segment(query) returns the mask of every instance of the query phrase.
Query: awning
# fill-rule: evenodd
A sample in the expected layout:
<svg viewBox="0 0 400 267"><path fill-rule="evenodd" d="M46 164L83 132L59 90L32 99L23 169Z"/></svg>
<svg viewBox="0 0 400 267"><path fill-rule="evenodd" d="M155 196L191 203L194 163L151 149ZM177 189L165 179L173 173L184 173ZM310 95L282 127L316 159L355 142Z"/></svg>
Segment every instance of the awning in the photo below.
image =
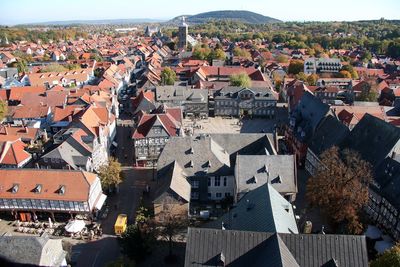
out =
<svg viewBox="0 0 400 267"><path fill-rule="evenodd" d="M98 200L95 206L96 209L99 210L101 209L107 197L105 194L102 194Z"/></svg>
<svg viewBox="0 0 400 267"><path fill-rule="evenodd" d="M70 233L77 233L81 231L82 231L85 226L85 222L82 220L73 220L75 221L71 221L65 226L65 230Z"/></svg>

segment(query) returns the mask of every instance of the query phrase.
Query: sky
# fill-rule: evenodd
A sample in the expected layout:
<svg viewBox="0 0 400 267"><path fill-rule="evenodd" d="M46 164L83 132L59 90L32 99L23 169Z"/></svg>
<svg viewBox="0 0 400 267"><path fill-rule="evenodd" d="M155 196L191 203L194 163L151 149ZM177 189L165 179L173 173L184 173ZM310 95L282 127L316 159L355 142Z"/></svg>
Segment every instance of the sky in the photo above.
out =
<svg viewBox="0 0 400 267"><path fill-rule="evenodd" d="M185 15L218 10L248 10L285 21L345 21L379 19L383 17L387 19L400 19L400 0L333 0L329 1L323 0L218 0L111 0L0 0L0 25L12 25L24 23L55 21L77 20L119 19L136 18L147 18L167 20L180 15Z"/></svg>

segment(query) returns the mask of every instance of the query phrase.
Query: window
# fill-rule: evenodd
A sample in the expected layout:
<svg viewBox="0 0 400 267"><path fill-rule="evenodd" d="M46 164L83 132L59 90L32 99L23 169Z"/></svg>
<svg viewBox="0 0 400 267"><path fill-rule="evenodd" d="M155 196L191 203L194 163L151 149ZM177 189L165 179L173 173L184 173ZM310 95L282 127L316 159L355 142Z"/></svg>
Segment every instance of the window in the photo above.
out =
<svg viewBox="0 0 400 267"><path fill-rule="evenodd" d="M195 188L199 188L199 181L192 181L192 187Z"/></svg>
<svg viewBox="0 0 400 267"><path fill-rule="evenodd" d="M221 198L222 197L222 193L216 193L216 198Z"/></svg>
<svg viewBox="0 0 400 267"><path fill-rule="evenodd" d="M154 129L154 133L157 134L161 134L161 128L159 127L155 127Z"/></svg>
<svg viewBox="0 0 400 267"><path fill-rule="evenodd" d="M199 199L199 193L197 192L191 192L191 198L194 199Z"/></svg>
<svg viewBox="0 0 400 267"><path fill-rule="evenodd" d="M225 192L225 197L230 197L230 193L228 191L226 194Z"/></svg>
<svg viewBox="0 0 400 267"><path fill-rule="evenodd" d="M227 177L224 177L223 180L223 185L226 186L227 186Z"/></svg>
<svg viewBox="0 0 400 267"><path fill-rule="evenodd" d="M214 186L220 186L220 177L218 176L215 177Z"/></svg>
<svg viewBox="0 0 400 267"><path fill-rule="evenodd" d="M211 179L212 178L208 177L208 186L211 186Z"/></svg>
<svg viewBox="0 0 400 267"><path fill-rule="evenodd" d="M211 193L209 193L207 194L209 199L212 197Z"/></svg>

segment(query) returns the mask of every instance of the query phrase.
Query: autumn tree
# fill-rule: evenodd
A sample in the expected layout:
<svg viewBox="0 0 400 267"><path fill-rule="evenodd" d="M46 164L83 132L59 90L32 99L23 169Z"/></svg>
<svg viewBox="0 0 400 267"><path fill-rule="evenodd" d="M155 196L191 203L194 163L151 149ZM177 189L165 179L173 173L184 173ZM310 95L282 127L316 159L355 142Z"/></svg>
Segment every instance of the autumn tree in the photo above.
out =
<svg viewBox="0 0 400 267"><path fill-rule="evenodd" d="M8 109L7 103L4 101L0 100L0 122L6 117Z"/></svg>
<svg viewBox="0 0 400 267"><path fill-rule="evenodd" d="M41 73L52 72L63 72L68 70L67 68L62 65L55 63L51 64L50 64L40 70Z"/></svg>
<svg viewBox="0 0 400 267"><path fill-rule="evenodd" d="M251 59L251 55L250 52L245 49L237 47L236 46L233 50L234 57L235 56L242 57L244 58Z"/></svg>
<svg viewBox="0 0 400 267"><path fill-rule="evenodd" d="M306 81L308 77L307 76L304 72L302 72L298 73L296 76L295 74L295 78L302 81Z"/></svg>
<svg viewBox="0 0 400 267"><path fill-rule="evenodd" d="M159 236L168 242L168 246L169 250L168 256L165 258L166 262L172 263L176 261L176 255L173 254L173 245L175 240L178 235L188 227L188 222L187 217L181 215L173 211L173 205L169 205L168 200L165 200L163 207L165 208L158 215L157 224L158 232Z"/></svg>
<svg viewBox="0 0 400 267"><path fill-rule="evenodd" d="M352 78L352 76L350 72L345 70L342 70L337 74L338 78Z"/></svg>
<svg viewBox="0 0 400 267"><path fill-rule="evenodd" d="M373 261L372 261L370 266L373 267L395 267L400 266L400 242L393 247L391 249L387 250L381 255Z"/></svg>
<svg viewBox="0 0 400 267"><path fill-rule="evenodd" d="M216 49L212 51L209 56L211 62L214 59L220 60L224 60L226 59L226 55L224 51L221 49Z"/></svg>
<svg viewBox="0 0 400 267"><path fill-rule="evenodd" d="M175 71L173 71L170 67L166 67L161 73L162 84L163 83L165 85L174 85L174 84L176 80L176 75Z"/></svg>
<svg viewBox="0 0 400 267"><path fill-rule="evenodd" d="M98 174L101 181L102 186L111 190L112 187L117 187L122 181L121 169L121 165L117 160L116 158L112 157L110 157L108 163L101 166L100 167L98 171Z"/></svg>
<svg viewBox="0 0 400 267"><path fill-rule="evenodd" d="M311 86L315 86L319 77L317 74L311 74L306 78L306 82L309 83L307 84Z"/></svg>
<svg viewBox="0 0 400 267"><path fill-rule="evenodd" d="M300 60L291 60L288 69L288 73L290 74L294 74L294 75L299 73L303 71L304 69L304 61Z"/></svg>
<svg viewBox="0 0 400 267"><path fill-rule="evenodd" d="M288 61L288 57L282 54L279 55L275 58L278 63L287 63Z"/></svg>
<svg viewBox="0 0 400 267"><path fill-rule="evenodd" d="M245 73L241 73L239 74L234 74L230 76L230 83L232 86L245 87L251 87L251 78Z"/></svg>
<svg viewBox="0 0 400 267"><path fill-rule="evenodd" d="M345 224L347 232L358 234L362 231L362 225L359 218L362 207L366 205L368 201L368 190L369 184L372 179L371 167L369 163L361 159L360 155L355 151L347 150L340 151L337 147L332 147L321 154L320 163L314 176L310 177L307 183L307 189L306 196L311 206L320 208L335 224Z"/></svg>

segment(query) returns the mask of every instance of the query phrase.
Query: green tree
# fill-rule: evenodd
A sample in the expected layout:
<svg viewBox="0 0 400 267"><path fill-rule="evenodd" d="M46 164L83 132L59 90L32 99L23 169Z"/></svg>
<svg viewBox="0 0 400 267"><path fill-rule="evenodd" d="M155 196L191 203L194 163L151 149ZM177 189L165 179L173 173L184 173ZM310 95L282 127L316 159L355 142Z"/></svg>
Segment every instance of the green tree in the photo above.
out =
<svg viewBox="0 0 400 267"><path fill-rule="evenodd" d="M151 253L155 239L155 237L152 232L148 232L140 228L138 224L132 224L128 226L126 231L124 232L119 240L121 245L122 251L127 257L137 262L142 261Z"/></svg>
<svg viewBox="0 0 400 267"><path fill-rule="evenodd" d="M226 55L224 51L221 49L216 49L212 51L210 55L210 61L212 61L214 59L220 60L224 60L226 59Z"/></svg>
<svg viewBox="0 0 400 267"><path fill-rule="evenodd" d="M352 78L352 76L350 72L345 70L342 70L336 75L340 78Z"/></svg>
<svg viewBox="0 0 400 267"><path fill-rule="evenodd" d="M371 262L371 267L396 267L400 266L400 245L399 243L390 249L385 251L382 255L378 256L375 260Z"/></svg>
<svg viewBox="0 0 400 267"><path fill-rule="evenodd" d="M189 224L187 218L180 215L174 214L170 205L168 205L168 200L165 200L165 208L158 216L159 219L157 223L157 227L159 230L159 236L164 239L168 242L169 252L168 256L164 259L169 263L173 263L176 261L176 257L173 253L173 244L176 236L186 229Z"/></svg>
<svg viewBox="0 0 400 267"><path fill-rule="evenodd" d="M23 73L28 71L28 69L26 61L22 59L21 59L17 61L16 65L18 73Z"/></svg>
<svg viewBox="0 0 400 267"><path fill-rule="evenodd" d="M291 60L288 69L288 73L290 74L294 74L294 75L299 73L303 71L304 69L304 61L300 60Z"/></svg>
<svg viewBox="0 0 400 267"><path fill-rule="evenodd" d="M232 86L245 87L251 87L251 78L245 73L241 73L239 74L234 74L230 76L230 83Z"/></svg>
<svg viewBox="0 0 400 267"><path fill-rule="evenodd" d="M243 57L249 59L251 59L251 55L250 52L245 49L243 49L239 47L235 47L233 50L233 52L234 56Z"/></svg>
<svg viewBox="0 0 400 267"><path fill-rule="evenodd" d="M102 186L111 190L112 187L117 187L122 181L121 169L121 165L117 160L116 158L112 157L110 157L108 163L101 166L100 167L98 171L98 174L101 181Z"/></svg>
<svg viewBox="0 0 400 267"><path fill-rule="evenodd" d="M346 71L347 71L351 74L351 78L354 79L358 79L359 77L357 72L353 67L352 65L348 64L349 65L344 65L341 70Z"/></svg>
<svg viewBox="0 0 400 267"><path fill-rule="evenodd" d="M371 84L370 82L362 81L361 84L361 92L357 99L358 101L375 102L377 101L378 95L377 91L373 89L372 90ZM376 81L374 81L372 82L376 83Z"/></svg>
<svg viewBox="0 0 400 267"><path fill-rule="evenodd" d="M209 59L211 53L211 49L207 46L203 44L204 45L196 45L194 48L192 56L196 59L200 60L204 60Z"/></svg>
<svg viewBox="0 0 400 267"><path fill-rule="evenodd" d="M307 77L308 78L306 74L303 72L301 72L296 75L295 76L296 79L306 82L304 81L307 81Z"/></svg>
<svg viewBox="0 0 400 267"><path fill-rule="evenodd" d="M307 81L308 85L313 86L315 86L319 77L317 74L313 74L309 75L306 79L306 83Z"/></svg>
<svg viewBox="0 0 400 267"><path fill-rule="evenodd" d="M62 65L55 63L48 65L40 70L41 73L54 72L63 72L68 70L67 68Z"/></svg>
<svg viewBox="0 0 400 267"><path fill-rule="evenodd" d="M359 215L364 207L368 202L368 194L369 184L372 180L372 174L371 165L367 162L363 160L357 152L349 150L340 151L337 147L332 147L321 154L320 158L320 162L314 175L308 179L307 184L306 196L311 206L320 208L329 218L333 223L345 225L348 233L357 234L362 233L362 225L359 219Z"/></svg>
<svg viewBox="0 0 400 267"><path fill-rule="evenodd" d="M1 100L0 101L0 123L6 116L8 111L8 107L6 102Z"/></svg>
<svg viewBox="0 0 400 267"><path fill-rule="evenodd" d="M161 73L162 84L167 85L174 85L175 82L177 78L176 77L176 73L170 67L166 67Z"/></svg>
<svg viewBox="0 0 400 267"><path fill-rule="evenodd" d="M288 57L282 54L281 54L276 57L276 61L279 63L287 63L288 61Z"/></svg>

